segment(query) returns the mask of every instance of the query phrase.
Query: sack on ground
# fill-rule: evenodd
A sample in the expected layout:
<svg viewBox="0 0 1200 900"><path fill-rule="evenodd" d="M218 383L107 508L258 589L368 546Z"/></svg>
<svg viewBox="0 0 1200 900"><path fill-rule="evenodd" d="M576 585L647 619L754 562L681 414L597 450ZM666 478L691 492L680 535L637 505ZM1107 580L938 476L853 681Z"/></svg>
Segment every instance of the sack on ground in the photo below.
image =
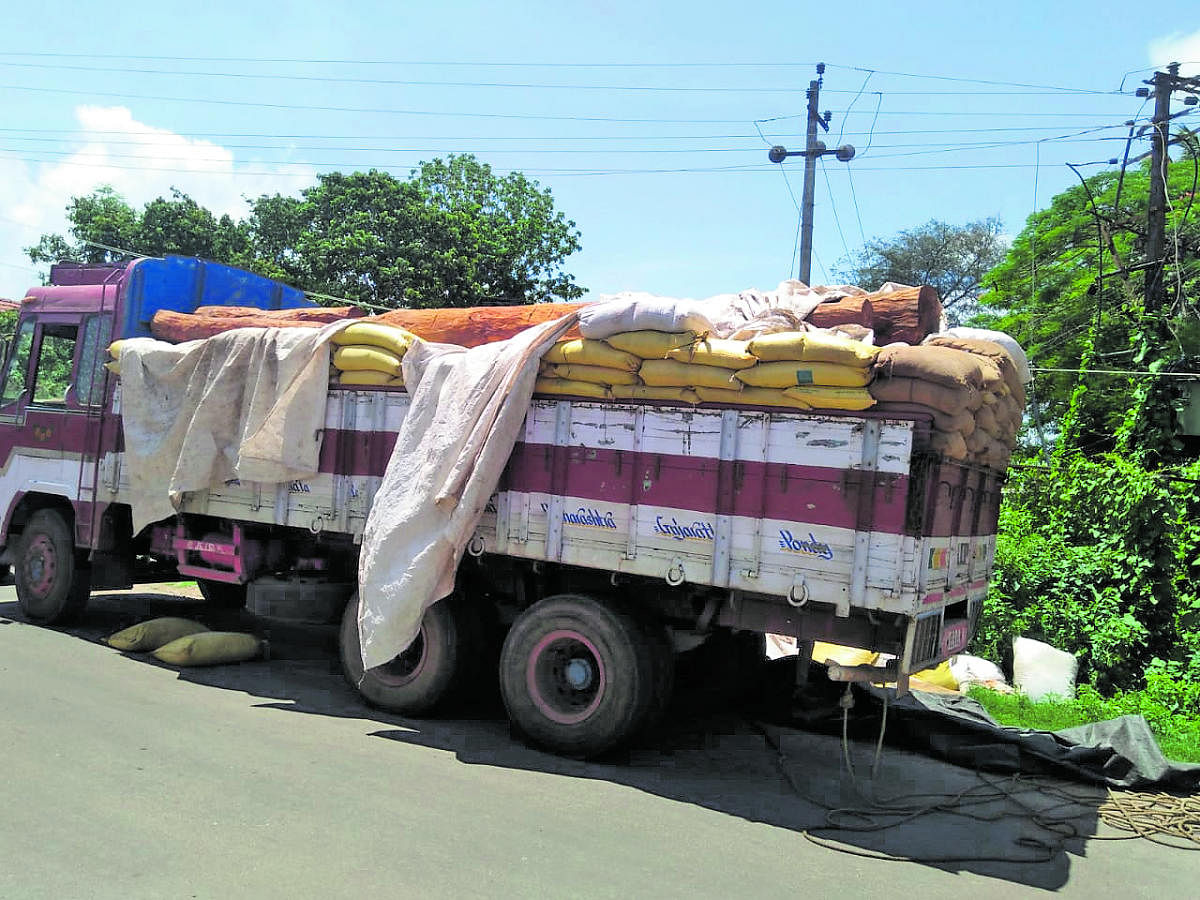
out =
<svg viewBox="0 0 1200 900"><path fill-rule="evenodd" d="M553 366L553 376L558 378L586 382L603 385L633 385L638 383L638 374L626 370L600 366L566 364Z"/></svg>
<svg viewBox="0 0 1200 900"><path fill-rule="evenodd" d="M822 330L805 332L783 332L756 337L749 342L749 351L761 361L777 361L800 360L811 362L825 362L854 367L869 366L876 358L879 348Z"/></svg>
<svg viewBox="0 0 1200 900"><path fill-rule="evenodd" d="M182 666L207 666L247 661L259 655L261 643L254 635L231 632L204 632L182 637L158 648L153 655L162 662Z"/></svg>
<svg viewBox="0 0 1200 900"><path fill-rule="evenodd" d="M701 386L735 390L739 384L733 380L735 374L732 370L720 367L685 363L672 359L665 360L647 360L642 363L639 374L645 384L653 386L676 387L697 387Z"/></svg>
<svg viewBox="0 0 1200 900"><path fill-rule="evenodd" d="M746 342L721 339L707 339L687 347L675 349L668 352L668 357L681 362L738 370L747 368L754 365L758 362L757 358L748 352Z"/></svg>
<svg viewBox="0 0 1200 900"><path fill-rule="evenodd" d="M819 385L839 387L863 387L869 383L871 376L869 369L822 362L779 361L760 363L754 367L736 372L735 377L746 384L757 387L782 388L810 385Z"/></svg>
<svg viewBox="0 0 1200 900"><path fill-rule="evenodd" d="M822 409L856 411L868 409L877 403L866 388L852 388L817 386L797 387L786 388L784 393L789 398L801 401L818 410Z"/></svg>
<svg viewBox="0 0 1200 900"><path fill-rule="evenodd" d="M1031 700L1038 701L1052 695L1065 699L1074 698L1078 661L1074 655L1037 640L1016 636L1013 640L1013 685Z"/></svg>
<svg viewBox="0 0 1200 900"><path fill-rule="evenodd" d="M109 646L122 651L135 652L153 651L179 638L208 631L207 627L197 622L179 617L161 617L131 626L108 637L105 641Z"/></svg>
<svg viewBox="0 0 1200 900"><path fill-rule="evenodd" d="M554 344L543 356L543 361L557 365L569 364L598 366L636 372L643 361L638 357L614 348L604 341L579 339L574 339Z"/></svg>
<svg viewBox="0 0 1200 900"><path fill-rule="evenodd" d="M670 333L650 330L613 334L604 341L614 348L634 355L642 359L664 359L673 350L689 347L697 342L698 336L693 332Z"/></svg>

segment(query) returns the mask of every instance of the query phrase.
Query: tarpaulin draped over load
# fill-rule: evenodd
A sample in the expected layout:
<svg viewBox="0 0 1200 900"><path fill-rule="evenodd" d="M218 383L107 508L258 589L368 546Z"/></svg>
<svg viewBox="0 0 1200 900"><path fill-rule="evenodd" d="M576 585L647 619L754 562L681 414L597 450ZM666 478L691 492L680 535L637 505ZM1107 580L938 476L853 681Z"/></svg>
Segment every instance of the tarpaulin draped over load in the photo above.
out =
<svg viewBox="0 0 1200 900"><path fill-rule="evenodd" d="M416 342L403 359L404 379L412 398L381 485L374 498L364 531L359 570L360 603L359 627L364 669L382 666L408 647L417 635L426 608L453 591L456 568L507 463L530 404L542 354L577 323L578 313L571 313L558 320L528 328L509 340L470 348Z"/></svg>
<svg viewBox="0 0 1200 900"><path fill-rule="evenodd" d="M232 479L273 483L313 477L317 472L329 374L329 338L353 319L318 329L243 329L219 334L207 340L172 345L150 339L134 339L122 342L120 361L125 462L130 482L133 528L135 533L147 524L174 515L182 493L207 489Z"/></svg>

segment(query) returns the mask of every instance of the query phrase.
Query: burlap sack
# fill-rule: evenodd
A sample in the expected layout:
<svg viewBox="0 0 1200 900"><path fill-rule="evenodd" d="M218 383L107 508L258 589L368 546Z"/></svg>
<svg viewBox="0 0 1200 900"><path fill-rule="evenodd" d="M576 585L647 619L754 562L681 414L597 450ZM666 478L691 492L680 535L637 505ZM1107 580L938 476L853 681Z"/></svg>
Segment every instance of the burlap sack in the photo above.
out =
<svg viewBox="0 0 1200 900"><path fill-rule="evenodd" d="M878 378L867 387L878 402L909 403L930 407L953 417L964 411L978 409L982 401L982 394L977 388L967 385L950 387L914 378L889 377Z"/></svg>
<svg viewBox="0 0 1200 900"><path fill-rule="evenodd" d="M877 371L880 376L892 378L899 377L917 379L955 389L970 388L980 391L999 378L998 370L993 378L988 377L979 357L967 352L947 347L927 346L890 345L881 350L877 359Z"/></svg>

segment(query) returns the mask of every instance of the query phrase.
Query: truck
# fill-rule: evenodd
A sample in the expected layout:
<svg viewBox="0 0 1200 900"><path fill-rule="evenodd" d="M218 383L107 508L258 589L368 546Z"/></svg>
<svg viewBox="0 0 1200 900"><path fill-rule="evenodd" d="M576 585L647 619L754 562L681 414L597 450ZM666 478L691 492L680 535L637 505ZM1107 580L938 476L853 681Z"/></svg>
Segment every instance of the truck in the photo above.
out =
<svg viewBox="0 0 1200 900"><path fill-rule="evenodd" d="M357 624L357 561L365 524L410 401L404 388L329 386L318 474L309 480L272 484L231 481L183 496L176 515L133 532L121 418L121 383L104 365L112 339L149 336L154 312L225 304L275 309L312 305L300 290L214 262L168 255L116 265L55 265L47 286L32 288L22 302L0 385L0 562L11 564L21 611L33 623L57 624L81 613L92 590L130 588L144 565L167 565L196 582L206 601L272 619L333 625L339 621L343 671L367 702L408 715L428 715L457 695L497 681L512 724L535 743L565 755L593 756L628 740L659 716L671 696L676 654L705 642L733 653L747 635L760 654L762 634L790 635L798 642L797 679L803 681L814 640L887 653L884 665L830 668L834 679L893 682L904 692L910 675L964 650L978 622L993 561L1003 472L943 458L931 449L929 416L872 410L842 413L734 406L534 398L502 478L461 560L454 594L429 607L415 642L386 665L363 671Z"/></svg>

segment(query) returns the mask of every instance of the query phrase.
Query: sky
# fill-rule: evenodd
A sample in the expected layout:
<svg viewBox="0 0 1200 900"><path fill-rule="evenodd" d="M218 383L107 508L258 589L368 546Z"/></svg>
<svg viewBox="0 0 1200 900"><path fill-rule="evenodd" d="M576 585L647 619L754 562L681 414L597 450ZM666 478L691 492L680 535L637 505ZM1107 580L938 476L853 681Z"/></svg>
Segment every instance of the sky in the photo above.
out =
<svg viewBox="0 0 1200 900"><path fill-rule="evenodd" d="M1155 67L1177 59L1189 74L1200 74L1200 21L1193 1L1164 0L1147 16L1128 3L1014 0L1004 4L860 1L848 3L592 2L292 2L131 0L86 14L78 2L47 0L8 11L0 40L0 297L18 297L41 277L22 250L46 232L65 232L68 200L109 183L137 206L178 188L217 213L244 214L247 199L266 193L298 193L322 171L384 169L404 178L420 160L470 151L501 173L518 169L552 190L557 206L579 227L583 249L565 265L593 295L632 289L692 298L776 284L795 275L803 160L769 163L769 145L803 148L805 91L824 61L820 108L832 112L828 146L851 143L858 152L849 164L823 158L816 177L813 283L837 283L836 268L871 238L888 238L932 219L958 224L998 216L1007 235L1018 234L1029 214L1076 181L1066 162L1096 173L1124 151L1128 120L1151 111L1133 92ZM1134 141L1132 156L1149 149L1145 139Z"/></svg>

